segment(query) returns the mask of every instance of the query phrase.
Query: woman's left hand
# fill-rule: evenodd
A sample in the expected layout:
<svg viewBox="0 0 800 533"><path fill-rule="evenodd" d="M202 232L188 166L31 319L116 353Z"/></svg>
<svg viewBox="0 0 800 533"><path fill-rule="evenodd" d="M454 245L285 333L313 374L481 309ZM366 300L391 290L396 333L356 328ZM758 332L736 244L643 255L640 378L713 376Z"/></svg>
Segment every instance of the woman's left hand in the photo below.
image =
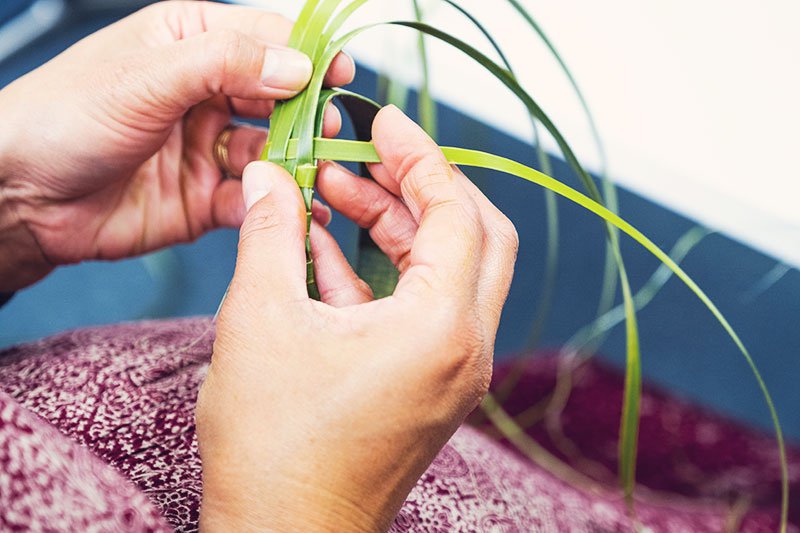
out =
<svg viewBox="0 0 800 533"><path fill-rule="evenodd" d="M280 16L250 8L190 1L157 3L86 38L56 58L0 91L0 116L4 117L0 138L0 292L17 290L36 281L56 266L91 259L114 259L141 254L170 244L193 240L214 227L240 225L245 215L240 181L225 180L212 155L213 144L233 116L264 118L270 115L276 99L291 98L307 84L313 67L306 56L285 47L293 23ZM230 162L236 172L258 157L266 132L255 128L236 128L229 143ZM348 84L355 72L352 60L342 55L335 60L325 81L330 85ZM326 134L335 134L341 121L334 111L326 119Z"/></svg>

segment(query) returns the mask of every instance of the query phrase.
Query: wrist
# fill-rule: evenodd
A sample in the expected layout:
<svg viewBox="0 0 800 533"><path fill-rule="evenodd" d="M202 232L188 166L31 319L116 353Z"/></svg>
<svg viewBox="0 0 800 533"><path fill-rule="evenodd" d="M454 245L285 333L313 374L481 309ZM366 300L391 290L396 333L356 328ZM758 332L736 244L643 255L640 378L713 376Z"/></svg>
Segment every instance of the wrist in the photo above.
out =
<svg viewBox="0 0 800 533"><path fill-rule="evenodd" d="M354 520L345 509L324 509L312 506L297 508L297 502L293 503L292 507L274 508L268 516L264 516L263 508L259 513L254 513L250 510L237 511L232 509L225 509L209 504L204 497L200 515L200 532L209 533L236 531L260 531L283 532L302 531L310 533L330 533L346 531L353 533L371 533L388 530L389 525L379 527L374 520L364 521ZM252 506L263 506L261 501L247 499Z"/></svg>
<svg viewBox="0 0 800 533"><path fill-rule="evenodd" d="M204 482L203 498L200 515L200 530L204 533L211 533L227 531L304 531L315 533L348 531L353 533L387 531L394 515L387 520L374 517L358 506L346 500L324 493L306 484L275 483L266 494L249 484L244 495L240 486L235 495L220 496L213 485Z"/></svg>

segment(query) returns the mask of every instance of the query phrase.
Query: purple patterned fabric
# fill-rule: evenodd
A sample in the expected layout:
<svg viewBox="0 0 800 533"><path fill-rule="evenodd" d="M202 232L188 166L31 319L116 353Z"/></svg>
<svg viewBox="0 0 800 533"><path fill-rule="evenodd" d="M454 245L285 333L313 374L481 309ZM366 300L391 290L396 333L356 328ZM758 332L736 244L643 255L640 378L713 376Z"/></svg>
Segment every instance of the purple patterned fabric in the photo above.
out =
<svg viewBox="0 0 800 533"><path fill-rule="evenodd" d="M0 392L0 531L166 531L170 530L155 507L150 503L145 495L115 470L109 467L89 451L59 433L57 429L17 403L7 394Z"/></svg>
<svg viewBox="0 0 800 533"><path fill-rule="evenodd" d="M171 526L180 531L196 531L202 486L193 415L196 394L207 369L214 329L206 318L134 324L80 330L0 352L0 406L0 525L9 520L6 509L30 509L11 516L19 525L30 519L57 529L78 529L55 527L64 507L47 487L64 486L58 494L72 494L70 524L125 520L125 526L98 529L157 530L164 527L153 512L156 507ZM472 428L464 427L457 432L415 487L392 527L392 531L627 531L635 527L612 481L589 486L571 485ZM742 531L774 530L776 523L774 446L768 437L751 434L732 424L656 393L648 393L643 403L641 479L651 490L643 490L636 507L636 522L655 531L720 531L739 520L731 510L731 495L741 492L753 494L753 505L743 508ZM531 432L581 470L588 464L613 470L620 379L593 363L579 383L565 411L564 430L580 453L574 456L558 451L565 444L549 438L538 426ZM511 398L511 410L531 405L552 386L555 365L552 359L533 360L524 374L522 392ZM81 501L95 489L116 506ZM53 457L44 469L36 458L44 449ZM793 452L793 464L800 463L797 452Z"/></svg>
<svg viewBox="0 0 800 533"><path fill-rule="evenodd" d="M651 386L645 388L642 395L637 482L653 490L668 492L692 498L712 498L720 501L748 499L752 508L761 508L777 514L780 500L780 464L774 435L757 432L686 402ZM616 482L617 447L623 388L622 376L618 372L593 361L577 372L569 400L559 419L537 425L527 432L547 449L576 468L612 483ZM527 361L522 376L514 392L505 402L506 411L515 415L546 398L555 385L559 360L553 353ZM800 451L789 447L788 453L792 494L800 495ZM511 369L505 365L495 372L494 383L499 384ZM795 523L800 522L800 505L790 506L790 516Z"/></svg>

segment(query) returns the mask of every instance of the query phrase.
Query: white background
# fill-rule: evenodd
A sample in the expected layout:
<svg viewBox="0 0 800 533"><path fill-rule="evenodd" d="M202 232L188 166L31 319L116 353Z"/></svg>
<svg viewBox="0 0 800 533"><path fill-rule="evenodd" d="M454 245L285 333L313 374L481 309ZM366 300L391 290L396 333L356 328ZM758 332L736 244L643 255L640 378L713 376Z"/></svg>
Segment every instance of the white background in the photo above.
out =
<svg viewBox="0 0 800 533"><path fill-rule="evenodd" d="M584 92L606 143L612 179L627 187L793 265L800 266L800 176L795 161L800 141L800 30L800 2L792 0L732 1L721 0L653 2L637 0L562 0L557 2L523 1L562 54ZM577 100L549 53L504 0L464 0L460 3L484 23L506 51L524 85L551 116L588 168L596 168L598 158ZM444 45L432 44L433 94L438 99L527 140L530 135L528 119L521 105L512 97L496 99L507 91L479 68ZM419 79L415 56L415 34L409 29L367 32L348 48L357 60L412 83ZM423 2L429 22L489 52L480 35L450 7L434 0ZM379 19L410 18L410 0L372 0L354 23L363 23ZM301 0L247 0L291 16L299 11Z"/></svg>

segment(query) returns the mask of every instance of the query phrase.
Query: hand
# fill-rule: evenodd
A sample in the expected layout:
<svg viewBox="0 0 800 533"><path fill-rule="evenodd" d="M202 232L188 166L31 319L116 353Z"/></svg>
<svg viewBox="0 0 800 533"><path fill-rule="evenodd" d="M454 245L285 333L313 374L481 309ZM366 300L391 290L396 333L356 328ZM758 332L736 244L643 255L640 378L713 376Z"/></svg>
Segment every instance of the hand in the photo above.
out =
<svg viewBox="0 0 800 533"><path fill-rule="evenodd" d="M250 8L192 1L158 3L84 39L45 65L0 91L0 116L4 117L0 140L0 292L18 289L40 278L57 265L91 259L113 259L136 255L178 242L189 241L218 226L239 226L244 216L240 181L224 180L212 156L212 145L234 115L250 118L266 118L277 100L293 96L307 84L312 70L309 58L285 47L293 23L277 15ZM267 134L256 128L238 128L230 142L230 163L239 170L258 156ZM348 83L355 73L352 60L341 54L334 62L325 81L332 86ZM336 134L341 120L333 107L326 122L326 135Z"/></svg>
<svg viewBox="0 0 800 533"><path fill-rule="evenodd" d="M402 273L394 295L375 301L365 283L355 275L330 234L315 222L311 233L322 303L307 299L305 282L304 211L298 188L284 170L267 163L252 163L244 172L244 193L249 210L241 231L238 265L219 318L213 358L197 404L197 431L203 465L204 487L201 527L208 530L371 531L387 528L414 484L469 412L476 407L489 386L496 329L513 274L518 238L512 224L463 174L449 165L435 143L394 107L380 111L373 127L374 143L383 163L370 168L378 183L352 175L340 167L327 163L319 173L318 188L330 205L365 228Z"/></svg>

